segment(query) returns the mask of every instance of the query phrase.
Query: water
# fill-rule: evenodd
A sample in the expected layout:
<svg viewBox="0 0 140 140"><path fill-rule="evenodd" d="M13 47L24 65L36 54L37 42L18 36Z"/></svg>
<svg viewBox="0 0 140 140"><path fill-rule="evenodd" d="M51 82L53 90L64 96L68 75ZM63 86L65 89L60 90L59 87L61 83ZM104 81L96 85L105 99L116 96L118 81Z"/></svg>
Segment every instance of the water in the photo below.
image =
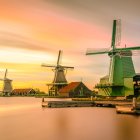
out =
<svg viewBox="0 0 140 140"><path fill-rule="evenodd" d="M73 108L48 108L42 109L41 104L41 98L25 97L4 97L6 98L1 97L0 100L0 140L139 140L140 120L139 116L126 115L116 114L115 108L99 108L95 107Z"/></svg>

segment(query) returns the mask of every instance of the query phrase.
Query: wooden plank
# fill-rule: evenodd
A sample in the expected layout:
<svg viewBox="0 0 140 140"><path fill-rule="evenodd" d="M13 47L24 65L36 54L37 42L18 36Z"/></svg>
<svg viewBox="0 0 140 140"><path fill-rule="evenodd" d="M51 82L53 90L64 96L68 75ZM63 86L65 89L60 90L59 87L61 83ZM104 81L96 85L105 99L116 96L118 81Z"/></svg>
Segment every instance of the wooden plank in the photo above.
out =
<svg viewBox="0 0 140 140"><path fill-rule="evenodd" d="M133 106L133 103L129 101L44 101L44 98L42 101L42 107L58 108L71 107L89 107L93 106L104 107L109 107L124 106Z"/></svg>
<svg viewBox="0 0 140 140"><path fill-rule="evenodd" d="M57 108L72 107L86 107L95 106L95 103L92 101L45 101L43 102L42 103L42 107Z"/></svg>

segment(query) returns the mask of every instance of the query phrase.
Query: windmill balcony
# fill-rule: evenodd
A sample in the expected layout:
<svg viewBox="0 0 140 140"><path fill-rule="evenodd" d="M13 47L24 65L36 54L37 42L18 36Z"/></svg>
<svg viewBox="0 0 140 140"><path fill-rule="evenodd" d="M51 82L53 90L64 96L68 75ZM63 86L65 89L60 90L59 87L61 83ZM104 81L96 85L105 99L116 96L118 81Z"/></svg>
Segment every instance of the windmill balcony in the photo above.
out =
<svg viewBox="0 0 140 140"><path fill-rule="evenodd" d="M116 85L112 83L113 84L109 83L105 83L107 84L97 84L96 83L95 88L102 88L115 87L122 87L124 85Z"/></svg>

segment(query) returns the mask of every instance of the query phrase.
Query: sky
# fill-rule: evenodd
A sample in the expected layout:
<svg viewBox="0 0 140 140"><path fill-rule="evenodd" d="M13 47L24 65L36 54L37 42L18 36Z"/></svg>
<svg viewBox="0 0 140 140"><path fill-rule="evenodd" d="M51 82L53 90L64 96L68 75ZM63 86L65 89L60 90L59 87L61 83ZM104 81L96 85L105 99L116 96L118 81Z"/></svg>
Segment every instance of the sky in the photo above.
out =
<svg viewBox="0 0 140 140"><path fill-rule="evenodd" d="M108 74L109 64L110 58L106 55L86 56L85 54L88 48L99 49L106 48L110 48L112 31L112 23L114 19L121 19L121 47L127 46L129 47L140 46L140 11L139 7L140 3L138 0L116 0L118 1L110 0L72 0L68 1L64 0L0 0L0 78L4 78L4 74L6 67L8 70L8 78L13 80L13 88L38 88L43 91L47 91L46 83L52 82L54 75L53 71L49 68L41 67L41 63L51 64L55 65L57 61L58 51L63 50L61 65L73 66L75 70L68 70L66 77L68 82L77 81L83 81L91 90L99 82L100 78ZM140 56L134 56L133 60L136 72L140 74L140 66L139 62ZM3 83L1 80L0 85L2 89Z"/></svg>

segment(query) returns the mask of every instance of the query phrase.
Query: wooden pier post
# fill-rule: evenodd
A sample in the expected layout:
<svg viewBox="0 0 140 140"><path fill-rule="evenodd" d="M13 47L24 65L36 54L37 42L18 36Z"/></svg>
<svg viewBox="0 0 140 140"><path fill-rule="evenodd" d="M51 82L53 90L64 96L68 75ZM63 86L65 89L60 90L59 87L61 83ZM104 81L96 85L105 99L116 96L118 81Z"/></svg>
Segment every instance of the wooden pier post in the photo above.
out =
<svg viewBox="0 0 140 140"><path fill-rule="evenodd" d="M42 97L42 102L44 102L44 97Z"/></svg>
<svg viewBox="0 0 140 140"><path fill-rule="evenodd" d="M133 101L132 105L134 109L135 108L136 108L137 103L136 102L136 98L134 96Z"/></svg>

